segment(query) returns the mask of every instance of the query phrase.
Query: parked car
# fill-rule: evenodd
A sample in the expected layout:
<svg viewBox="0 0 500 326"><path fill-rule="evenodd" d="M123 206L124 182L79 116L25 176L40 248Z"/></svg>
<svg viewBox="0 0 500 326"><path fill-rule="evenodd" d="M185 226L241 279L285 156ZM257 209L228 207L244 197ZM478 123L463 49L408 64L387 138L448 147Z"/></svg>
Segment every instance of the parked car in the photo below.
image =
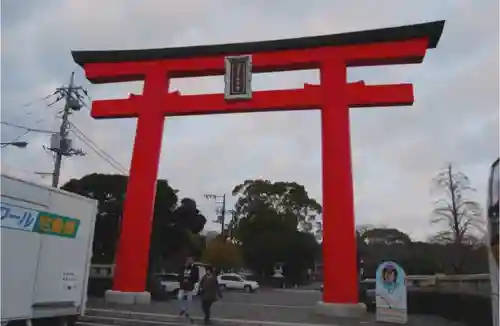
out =
<svg viewBox="0 0 500 326"><path fill-rule="evenodd" d="M243 290L248 293L256 291L260 287L258 282L249 280L244 276L239 274L233 273L226 273L218 276L218 281L221 287L225 289L236 290Z"/></svg>
<svg viewBox="0 0 500 326"><path fill-rule="evenodd" d="M158 278L163 289L166 293L171 295L176 296L180 288L179 278L179 274L175 273L160 273L155 275ZM205 270L206 264L198 263L194 263L194 267L198 268L199 276L199 280L194 285L193 293L198 296L199 288L199 282L205 274Z"/></svg>
<svg viewBox="0 0 500 326"><path fill-rule="evenodd" d="M179 281L179 275L176 273L159 273L161 274L156 274L156 276L160 283L164 291L169 294L176 295L179 289L180 285L178 279Z"/></svg>

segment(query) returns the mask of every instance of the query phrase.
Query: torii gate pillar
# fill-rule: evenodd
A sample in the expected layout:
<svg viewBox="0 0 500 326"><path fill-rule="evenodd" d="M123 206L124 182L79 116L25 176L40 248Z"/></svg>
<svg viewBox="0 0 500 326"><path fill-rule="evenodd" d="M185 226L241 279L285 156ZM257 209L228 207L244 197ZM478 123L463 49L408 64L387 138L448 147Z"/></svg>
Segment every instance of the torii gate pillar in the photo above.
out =
<svg viewBox="0 0 500 326"><path fill-rule="evenodd" d="M349 123L349 107L360 107L410 105L414 102L412 84L384 85L366 85L362 82L348 84L346 78L347 67L377 65L421 63L427 49L436 47L444 26L444 21L351 33L261 42L148 50L106 51L73 51L74 60L84 68L88 79L94 83L103 83L145 80L143 94L120 100L97 100L92 103L92 117L97 118L137 118L137 126L114 277L113 290L107 293L107 300L131 304L149 301L149 294L145 292L152 217L164 120L165 116L287 110L321 109L322 142L323 214L323 249L324 283L323 301L318 304L318 313L345 316L357 316L364 312L364 306L358 302L358 282ZM226 100L229 94L195 95L184 96L176 92L167 92L170 78L221 75L225 74L225 62L242 55L251 55L252 73L307 69L320 69L320 85L306 85L299 89L253 92L246 88L230 101Z"/></svg>

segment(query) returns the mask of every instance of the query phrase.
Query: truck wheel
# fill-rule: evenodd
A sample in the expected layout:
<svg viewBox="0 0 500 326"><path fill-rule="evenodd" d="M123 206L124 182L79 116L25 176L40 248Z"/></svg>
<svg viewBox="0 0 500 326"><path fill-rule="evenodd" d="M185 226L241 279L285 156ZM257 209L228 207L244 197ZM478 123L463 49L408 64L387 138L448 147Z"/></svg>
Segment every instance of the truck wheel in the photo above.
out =
<svg viewBox="0 0 500 326"><path fill-rule="evenodd" d="M248 293L252 292L252 290L251 286L247 285L245 285L244 289L246 293Z"/></svg>
<svg viewBox="0 0 500 326"><path fill-rule="evenodd" d="M66 317L61 317L54 320L54 324L53 322L52 325L57 326L72 326L76 325L77 320L77 316L64 316Z"/></svg>
<svg viewBox="0 0 500 326"><path fill-rule="evenodd" d="M16 320L14 321L6 322L2 322L1 326L26 326L26 321L22 320Z"/></svg>
<svg viewBox="0 0 500 326"><path fill-rule="evenodd" d="M76 316L67 316L69 317L61 318L61 323L60 321L59 326L75 326L77 322L78 317Z"/></svg>
<svg viewBox="0 0 500 326"><path fill-rule="evenodd" d="M33 326L72 326L76 325L77 320L78 316L66 316L62 317L52 318L39 319L33 320L32 323Z"/></svg>
<svg viewBox="0 0 500 326"><path fill-rule="evenodd" d="M65 317L61 317L46 319L38 320L41 322L39 323L34 323L34 325L32 326L72 326L76 325L77 320L77 316L63 316Z"/></svg>

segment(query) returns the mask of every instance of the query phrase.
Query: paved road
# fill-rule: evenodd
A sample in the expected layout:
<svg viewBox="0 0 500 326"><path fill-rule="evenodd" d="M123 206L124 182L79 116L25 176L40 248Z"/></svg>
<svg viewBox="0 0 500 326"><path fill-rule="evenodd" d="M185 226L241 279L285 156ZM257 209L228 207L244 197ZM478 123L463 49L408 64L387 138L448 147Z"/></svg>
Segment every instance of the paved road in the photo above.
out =
<svg viewBox="0 0 500 326"><path fill-rule="evenodd" d="M246 321L264 321L297 323L305 325L322 324L344 326L364 325L368 326L375 325L374 317L371 313L367 318L357 322L350 320L335 319L334 321L314 315L313 310L315 304L321 297L321 292L310 290L270 290L264 289L255 293L225 292L223 300L213 304L213 318L233 319L241 322ZM177 315L178 311L175 301L153 303L147 306L121 306L105 304L99 299L90 299L88 303L89 308L126 310L134 312L140 312L158 314ZM436 317L410 315L408 326L459 326L459 324L448 322ZM194 300L193 305L193 316L202 316L199 300Z"/></svg>
<svg viewBox="0 0 500 326"><path fill-rule="evenodd" d="M248 294L240 292L226 291L221 301L215 303L212 309L214 317L243 319L264 320L277 320L303 322L307 322L311 311L316 303L321 297L321 293L318 291L299 290L292 293L293 290L263 290ZM132 306L129 310L170 314L177 314L178 310L175 300L165 302L156 302L148 306ZM102 308L103 304L102 300L89 300L88 307ZM195 315L202 315L199 300L194 300L193 305L193 310ZM106 305L107 308L118 308L110 305ZM283 314L282 318L278 315Z"/></svg>

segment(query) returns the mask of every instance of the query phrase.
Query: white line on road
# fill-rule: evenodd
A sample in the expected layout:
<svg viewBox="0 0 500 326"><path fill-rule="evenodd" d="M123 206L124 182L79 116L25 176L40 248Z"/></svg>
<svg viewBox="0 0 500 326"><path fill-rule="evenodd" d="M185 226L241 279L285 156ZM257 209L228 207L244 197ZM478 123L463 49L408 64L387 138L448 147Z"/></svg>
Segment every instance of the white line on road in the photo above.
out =
<svg viewBox="0 0 500 326"><path fill-rule="evenodd" d="M307 323L283 322L274 321L256 320L230 319L231 318L213 318L213 321L218 322L235 323L256 325L267 326L267 325L272 326L340 326L336 324L331 324L327 325L323 324ZM170 318L179 318L179 315L163 314L153 313L139 312L135 312L119 310L107 309L102 309L88 308L87 311L103 312L114 313L125 313L130 316L134 316L138 317L143 316L148 316ZM117 319L124 319L119 317L111 317ZM95 316L97 320L97 318L102 318L99 316ZM195 319L199 319L199 317L195 317ZM133 320L132 318L128 320Z"/></svg>
<svg viewBox="0 0 500 326"><path fill-rule="evenodd" d="M112 322L108 324L91 322L77 321L76 325L89 326L114 326L117 325ZM161 322L158 324L163 325L169 325L178 326L180 325L179 322L168 322L164 321L166 322ZM134 321L134 319L127 319L117 318L117 320L123 320ZM147 321L140 321L141 323L144 322L149 322Z"/></svg>
<svg viewBox="0 0 500 326"><path fill-rule="evenodd" d="M277 308L298 309L305 309L309 310L314 308L314 306L307 306L289 305L269 304L245 303L247 302L235 302L219 301L215 303L215 305L219 304L224 305L237 305L244 306L249 307L247 306L254 307L260 307Z"/></svg>
<svg viewBox="0 0 500 326"><path fill-rule="evenodd" d="M272 292L292 293L301 293L316 294L320 294L322 293L318 290L314 289L273 289Z"/></svg>
<svg viewBox="0 0 500 326"><path fill-rule="evenodd" d="M102 321L102 320L109 321L110 321L109 325L113 325L116 324L115 321L132 321L154 325L179 325L179 323L181 323L186 322L185 318L178 316L174 316L179 320L175 321L170 321L148 320L142 320L135 318L112 317L105 316L92 316L91 318ZM196 317L192 319L199 320L202 318ZM167 315L164 316L167 317Z"/></svg>

